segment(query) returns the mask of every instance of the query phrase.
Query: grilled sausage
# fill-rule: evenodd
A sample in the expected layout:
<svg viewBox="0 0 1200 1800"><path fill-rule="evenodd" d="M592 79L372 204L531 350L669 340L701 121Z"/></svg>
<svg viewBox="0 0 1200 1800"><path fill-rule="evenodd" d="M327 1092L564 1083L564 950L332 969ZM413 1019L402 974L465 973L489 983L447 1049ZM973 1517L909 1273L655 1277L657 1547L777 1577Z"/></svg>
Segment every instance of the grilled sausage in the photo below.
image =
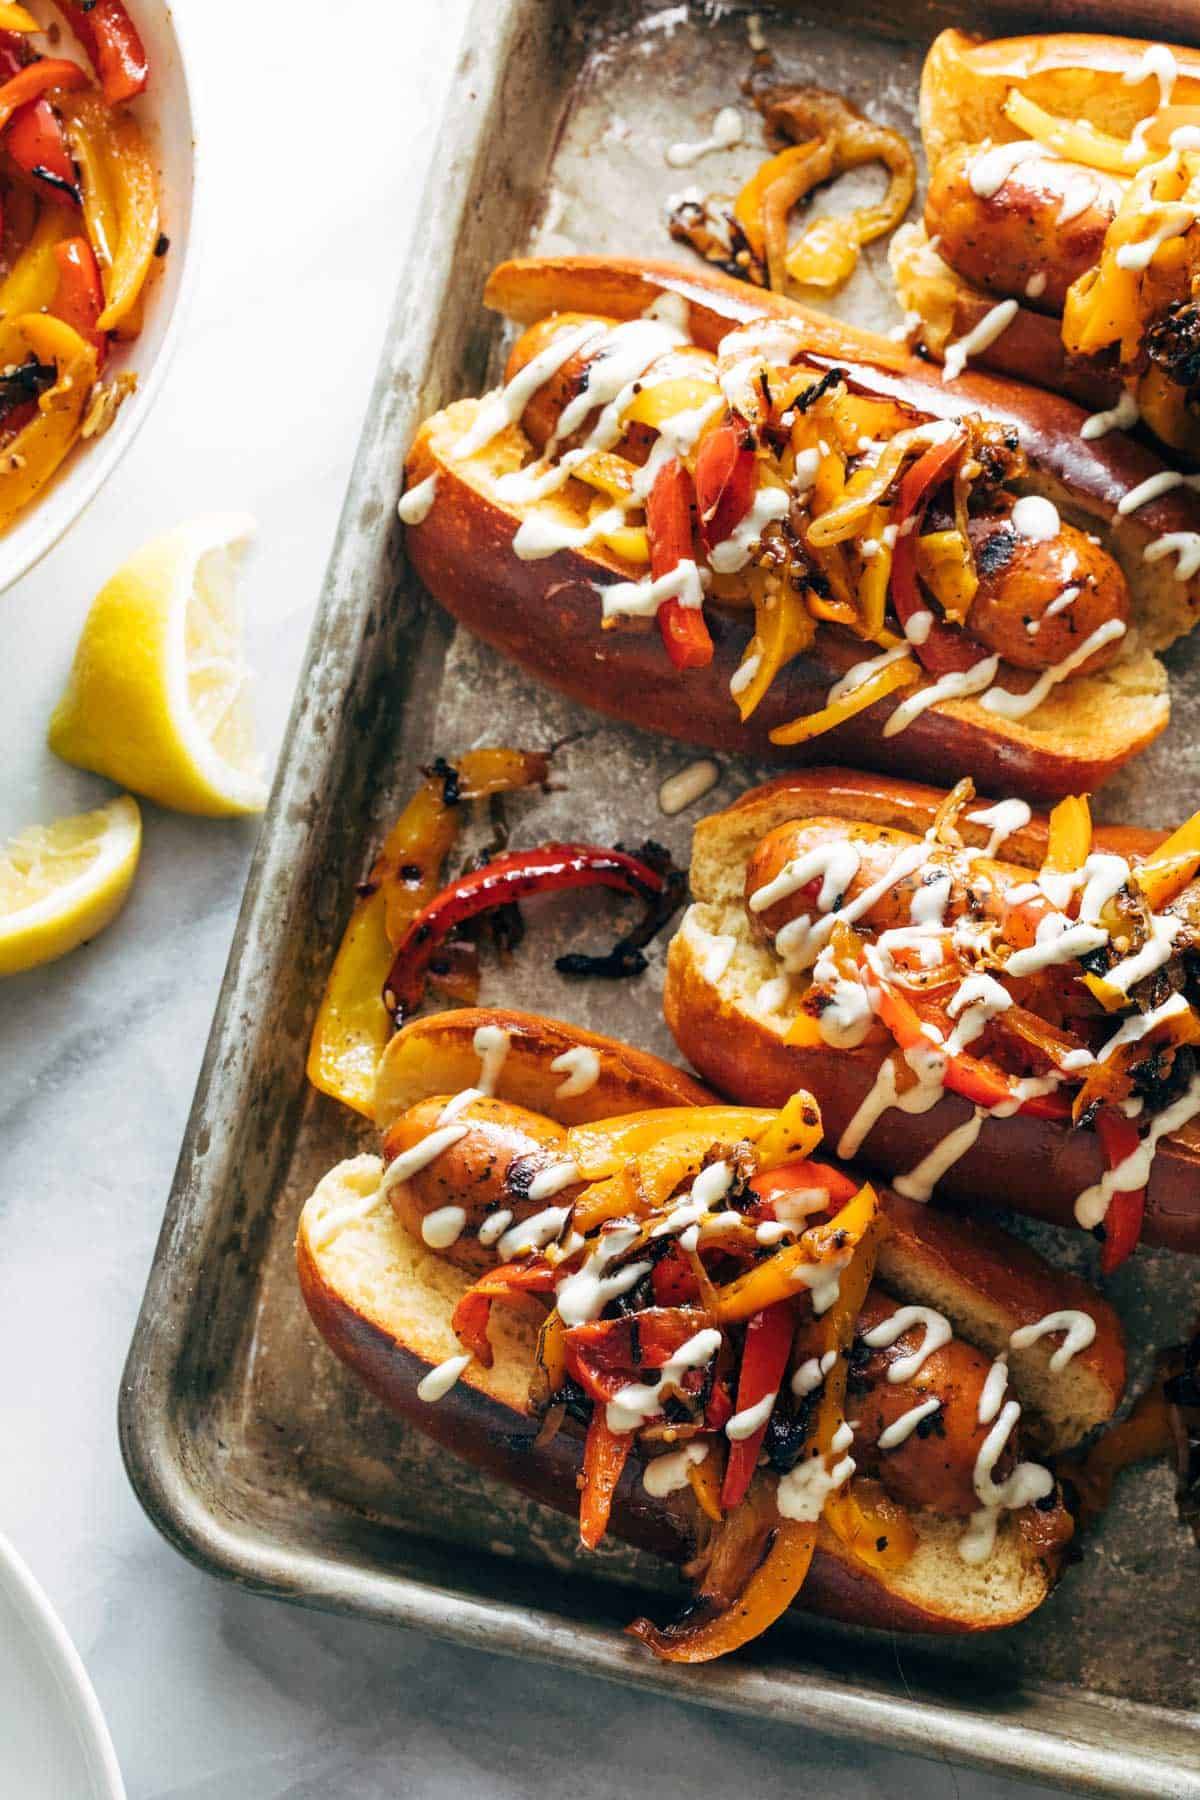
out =
<svg viewBox="0 0 1200 1800"><path fill-rule="evenodd" d="M1115 560L1081 530L1062 520L1056 536L1043 540L1022 535L1012 527L1012 502L1000 495L988 513L970 521L969 528L979 585L968 616L967 630L991 651L1017 667L1036 670L1059 664L1105 622L1116 618L1128 627L1131 612L1128 585ZM1103 645L1080 666L1079 673L1093 673L1110 663L1119 653L1122 640L1118 637Z"/></svg>
<svg viewBox="0 0 1200 1800"><path fill-rule="evenodd" d="M516 1105L482 1096L458 1111L453 1122L467 1126L466 1134L392 1190L392 1202L399 1219L414 1236L422 1236L422 1222L429 1214L450 1206L461 1207L467 1217L454 1243L438 1248L448 1260L480 1274L497 1261L496 1245L479 1243L479 1229L501 1212L511 1213L511 1224L519 1222L551 1205L567 1206L579 1190L577 1185L555 1194L553 1201L529 1198L529 1186L535 1175L563 1161L564 1130L556 1122ZM390 1129L383 1144L388 1162L435 1131L448 1099L438 1096L409 1109Z"/></svg>
<svg viewBox="0 0 1200 1800"><path fill-rule="evenodd" d="M1015 165L993 193L977 193L971 177L987 189L987 146L969 144L944 157L931 176L925 211L925 224L941 255L963 278L999 296L1016 298L1042 312L1061 315L1069 286L1098 262L1106 232L1121 201L1123 185L1119 178L1046 156L1033 155Z"/></svg>

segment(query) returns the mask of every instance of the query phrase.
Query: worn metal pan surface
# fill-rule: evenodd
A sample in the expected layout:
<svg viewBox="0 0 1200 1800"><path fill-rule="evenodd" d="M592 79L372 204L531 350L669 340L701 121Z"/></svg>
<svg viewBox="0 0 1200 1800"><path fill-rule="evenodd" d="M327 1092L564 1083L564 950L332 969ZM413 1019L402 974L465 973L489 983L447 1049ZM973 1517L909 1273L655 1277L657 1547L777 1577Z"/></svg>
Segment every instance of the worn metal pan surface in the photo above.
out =
<svg viewBox="0 0 1200 1800"><path fill-rule="evenodd" d="M569 1524L473 1473L393 1420L330 1357L310 1326L294 1285L291 1246L297 1212L318 1176L365 1140L341 1108L306 1089L303 1058L314 1008L368 850L422 760L481 741L545 742L578 733L559 758L567 789L532 801L519 820L523 837L662 838L683 858L696 812L664 820L655 802L661 779L688 760L687 750L599 721L545 692L454 631L406 572L395 510L403 452L421 415L480 384L498 359L498 331L476 300L492 264L528 244L664 254L663 201L684 182L662 154L730 102L749 63L744 12L599 0L479 0L468 31L407 282L388 339L123 1386L120 1423L127 1466L143 1504L167 1537L203 1566L266 1593L386 1619L729 1708L1015 1771L1093 1793L1200 1796L1200 1568L1174 1512L1165 1470L1126 1479L1096 1546L1031 1622L997 1639L942 1645L899 1644L795 1618L743 1659L700 1671L656 1666L618 1630L643 1593L672 1586L674 1576L619 1548L582 1563ZM833 86L912 137L920 56L936 28L979 18L970 6L849 0L836 10L819 1L762 19L783 75ZM658 1006L661 954L638 983L569 987L553 973L551 953L577 929L568 908L547 904L525 949L486 982L483 999L543 1009L666 1050ZM1176 721L1166 740L1123 777L1107 809L1162 823L1192 808L1200 690L1196 650L1175 652ZM1148 1252L1115 1281L1116 1297L1139 1344L1171 1341L1193 1312L1194 1268ZM1193 0L1110 6L1006 9L1024 27L1081 22L1181 38L1200 30ZM838 305L851 316L885 326L896 316L880 258L869 257ZM735 185L757 158L752 142L695 171L709 185ZM727 802L757 771L731 764L705 806ZM1054 1254L1087 1256L1061 1237Z"/></svg>

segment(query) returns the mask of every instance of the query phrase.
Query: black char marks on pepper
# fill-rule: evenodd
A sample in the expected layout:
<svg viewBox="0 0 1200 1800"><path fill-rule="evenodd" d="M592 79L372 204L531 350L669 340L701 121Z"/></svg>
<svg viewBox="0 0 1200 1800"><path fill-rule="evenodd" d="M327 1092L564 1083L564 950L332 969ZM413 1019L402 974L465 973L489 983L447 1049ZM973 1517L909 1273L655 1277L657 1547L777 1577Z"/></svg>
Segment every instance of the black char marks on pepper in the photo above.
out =
<svg viewBox="0 0 1200 1800"><path fill-rule="evenodd" d="M641 974L648 965L642 950L664 927L684 903L687 896L687 874L674 863L669 851L651 839L634 849L618 844L617 849L638 859L660 876L664 884L660 893L646 892L642 895L646 909L642 920L605 953L570 952L556 959L556 972L569 977L627 978Z"/></svg>
<svg viewBox="0 0 1200 1800"><path fill-rule="evenodd" d="M442 799L445 806L452 808L459 804L461 796L460 778L457 769L444 758L440 756L421 771L429 778L442 780L443 786Z"/></svg>

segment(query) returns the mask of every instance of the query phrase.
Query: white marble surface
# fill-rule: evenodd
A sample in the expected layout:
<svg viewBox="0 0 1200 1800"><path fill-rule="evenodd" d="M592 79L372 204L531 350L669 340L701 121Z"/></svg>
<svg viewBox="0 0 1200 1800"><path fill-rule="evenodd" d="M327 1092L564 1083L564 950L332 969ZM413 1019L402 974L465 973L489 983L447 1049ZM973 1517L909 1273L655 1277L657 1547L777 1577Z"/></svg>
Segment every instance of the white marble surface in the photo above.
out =
<svg viewBox="0 0 1200 1800"><path fill-rule="evenodd" d="M0 1521L49 1590L86 1658L110 1722L132 1800L252 1800L568 1792L578 1800L631 1793L788 1796L801 1787L833 1797L910 1793L971 1799L1040 1791L661 1702L377 1627L313 1615L242 1595L192 1569L159 1539L140 1512L122 1473L114 1425L118 1385L254 842L254 826L194 822L147 810L146 851L132 903L100 942L45 972L7 982L0 997L0 1210L4 1231L0 1365L6 1372L0 1476ZM101 798L106 786L55 763L42 741L86 606L99 581L145 536L199 510L249 507L262 528L247 587L265 743L278 744L335 523L391 295L406 259L420 191L468 0L292 0L287 9L177 0L192 45L204 174L203 263L190 326L155 415L101 500L43 565L0 601L0 832Z"/></svg>

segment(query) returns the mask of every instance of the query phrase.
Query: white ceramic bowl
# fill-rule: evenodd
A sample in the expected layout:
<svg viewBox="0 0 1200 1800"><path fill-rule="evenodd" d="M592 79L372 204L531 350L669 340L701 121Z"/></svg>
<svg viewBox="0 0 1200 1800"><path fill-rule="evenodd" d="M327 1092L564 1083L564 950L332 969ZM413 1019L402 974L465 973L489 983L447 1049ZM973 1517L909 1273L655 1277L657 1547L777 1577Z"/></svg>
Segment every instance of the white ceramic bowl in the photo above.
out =
<svg viewBox="0 0 1200 1800"><path fill-rule="evenodd" d="M148 53L151 74L147 90L132 107L157 154L160 182L162 226L171 243L161 276L148 299L144 328L137 340L119 350L111 366L136 370L139 387L121 409L108 433L90 443L77 445L57 477L0 538L0 593L9 587L50 549L85 509L115 469L147 417L165 375L184 317L195 263L192 249L195 177L194 121L184 55L171 9L161 0L126 0ZM54 10L33 0L32 10L42 19L62 19ZM75 54L68 40L65 53Z"/></svg>
<svg viewBox="0 0 1200 1800"><path fill-rule="evenodd" d="M49 1601L7 1540L0 1534L0 1791L18 1800L127 1800L112 1743L86 1670Z"/></svg>

